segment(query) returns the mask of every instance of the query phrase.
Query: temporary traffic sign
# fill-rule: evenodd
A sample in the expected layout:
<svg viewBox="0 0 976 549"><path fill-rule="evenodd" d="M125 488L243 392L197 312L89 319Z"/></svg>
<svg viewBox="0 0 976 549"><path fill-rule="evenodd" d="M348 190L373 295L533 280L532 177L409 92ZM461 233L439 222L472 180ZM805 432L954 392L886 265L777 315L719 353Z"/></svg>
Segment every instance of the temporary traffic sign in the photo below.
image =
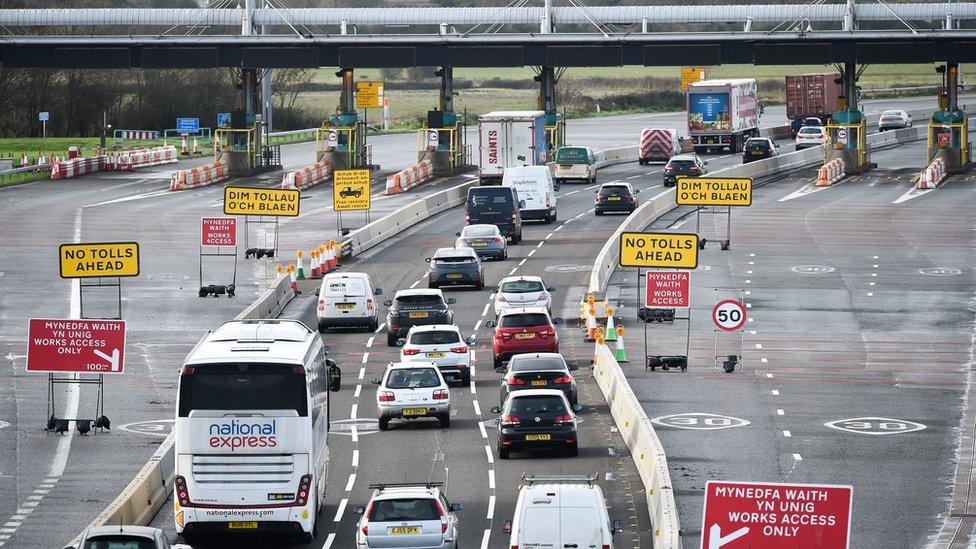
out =
<svg viewBox="0 0 976 549"><path fill-rule="evenodd" d="M228 215L251 215L297 217L299 213L299 207L300 191L296 189L275 189L227 186L224 193L224 213Z"/></svg>
<svg viewBox="0 0 976 549"><path fill-rule="evenodd" d="M700 81L705 80L705 67L682 67L680 73L680 79L681 89L683 92L688 90L689 84Z"/></svg>
<svg viewBox="0 0 976 549"><path fill-rule="evenodd" d="M646 282L645 307L650 308L690 308L690 273L686 271L647 271L645 278Z"/></svg>
<svg viewBox="0 0 976 549"><path fill-rule="evenodd" d="M620 235L619 245L620 249L619 265L623 267L633 267L695 269L698 263L698 235L681 233L649 233L625 232Z"/></svg>
<svg viewBox="0 0 976 549"><path fill-rule="evenodd" d="M752 202L752 178L725 178L679 177L677 181L676 194L677 205L704 206L750 206Z"/></svg>
<svg viewBox="0 0 976 549"><path fill-rule="evenodd" d="M436 129L432 129L428 131L428 135L427 139L428 139L427 145L430 147L436 147L439 142L439 133Z"/></svg>
<svg viewBox="0 0 976 549"><path fill-rule="evenodd" d="M383 106L382 100L383 96L383 82L373 81L375 82L358 82L357 87L356 104L357 108L379 108Z"/></svg>
<svg viewBox="0 0 976 549"><path fill-rule="evenodd" d="M237 219L233 217L202 217L202 223L201 244L205 246L237 246Z"/></svg>
<svg viewBox="0 0 976 549"><path fill-rule="evenodd" d="M739 330L746 323L747 317L746 309L741 302L734 300L728 299L719 302L713 307L712 314L712 320L716 327L721 330L731 332Z"/></svg>
<svg viewBox="0 0 976 549"><path fill-rule="evenodd" d="M848 144L848 132L842 128L837 130L836 136L837 138L837 142L843 144Z"/></svg>
<svg viewBox="0 0 976 549"><path fill-rule="evenodd" d="M114 373L124 373L124 364L126 325L124 321L119 320L29 319L28 339L27 372Z"/></svg>
<svg viewBox="0 0 976 549"><path fill-rule="evenodd" d="M780 549L786 547L793 549L841 549L849 547L849 536L852 502L852 486L797 484L707 481L702 528L702 549Z"/></svg>
<svg viewBox="0 0 976 549"><path fill-rule="evenodd" d="M371 206L370 191L370 169L358 169L356 170L336 170L333 175L333 211L360 211L369 210Z"/></svg>
<svg viewBox="0 0 976 549"><path fill-rule="evenodd" d="M231 125L231 113L227 112L217 113L217 128L229 128Z"/></svg>
<svg viewBox="0 0 976 549"><path fill-rule="evenodd" d="M59 248L60 268L60 277L65 278L126 277L138 276L140 271L139 260L139 245L135 242L117 242L109 243L62 244Z"/></svg>
<svg viewBox="0 0 976 549"><path fill-rule="evenodd" d="M49 119L49 112L47 111L40 111L38 115L38 120L41 121L48 121Z"/></svg>
<svg viewBox="0 0 976 549"><path fill-rule="evenodd" d="M176 129L181 133L193 134L200 132L199 118L177 118Z"/></svg>

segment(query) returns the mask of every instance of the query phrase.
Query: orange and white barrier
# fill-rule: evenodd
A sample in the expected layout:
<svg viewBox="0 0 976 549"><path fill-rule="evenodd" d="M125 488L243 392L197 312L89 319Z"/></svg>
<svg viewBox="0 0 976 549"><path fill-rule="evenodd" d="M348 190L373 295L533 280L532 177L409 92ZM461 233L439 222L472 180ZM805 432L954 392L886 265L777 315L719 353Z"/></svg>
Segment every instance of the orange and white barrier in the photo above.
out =
<svg viewBox="0 0 976 549"><path fill-rule="evenodd" d="M173 174L170 185L170 191L176 191L205 186L212 184L227 178L226 167L222 162L216 162L188 170L178 170Z"/></svg>
<svg viewBox="0 0 976 549"><path fill-rule="evenodd" d="M410 167L400 171L387 177L385 194L390 195L403 193L417 186L428 181L432 178L432 168L430 160L424 160Z"/></svg>
<svg viewBox="0 0 976 549"><path fill-rule="evenodd" d="M829 186L843 178L845 175L845 166L843 160L839 158L826 163L820 168L816 185L819 187L825 187Z"/></svg>
<svg viewBox="0 0 976 549"><path fill-rule="evenodd" d="M922 170L918 181L917 188L922 189L934 189L944 180L947 175L944 158L937 158L928 166Z"/></svg>
<svg viewBox="0 0 976 549"><path fill-rule="evenodd" d="M322 161L294 171L287 172L283 175L281 189L305 189L329 180L332 176L333 168L331 162L326 161Z"/></svg>
<svg viewBox="0 0 976 549"><path fill-rule="evenodd" d="M102 156L84 157L79 157L68 160L60 160L56 161L51 164L51 179L55 180L75 177L89 173L106 170L108 166L107 157L103 155Z"/></svg>
<svg viewBox="0 0 976 549"><path fill-rule="evenodd" d="M175 146L167 146L116 152L111 158L111 169L118 171L131 171L136 168L153 166L178 162L178 158Z"/></svg>

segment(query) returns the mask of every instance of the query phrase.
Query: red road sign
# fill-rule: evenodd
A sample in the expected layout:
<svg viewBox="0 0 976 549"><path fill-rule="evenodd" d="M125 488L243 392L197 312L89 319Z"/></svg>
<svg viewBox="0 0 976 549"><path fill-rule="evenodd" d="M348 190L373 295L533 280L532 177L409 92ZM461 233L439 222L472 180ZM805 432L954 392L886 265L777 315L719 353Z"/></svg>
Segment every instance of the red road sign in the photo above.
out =
<svg viewBox="0 0 976 549"><path fill-rule="evenodd" d="M237 246L237 219L234 217L204 217L202 220L202 237L201 244L207 246Z"/></svg>
<svg viewBox="0 0 976 549"><path fill-rule="evenodd" d="M30 319L28 338L27 371L32 372L111 373L124 373L125 338L126 332L125 322L120 320L64 319Z"/></svg>
<svg viewBox="0 0 976 549"><path fill-rule="evenodd" d="M708 481L704 505L702 533L702 549L780 549L786 547L793 549L841 549L849 547L849 532L852 503L852 486Z"/></svg>
<svg viewBox="0 0 976 549"><path fill-rule="evenodd" d="M646 283L645 304L646 308L690 308L690 273L686 271L647 271L646 276Z"/></svg>
<svg viewBox="0 0 976 549"><path fill-rule="evenodd" d="M712 320L716 327L724 331L732 332L741 329L746 322L747 318L746 309L741 302L734 300L728 299L719 302L713 307L712 314Z"/></svg>

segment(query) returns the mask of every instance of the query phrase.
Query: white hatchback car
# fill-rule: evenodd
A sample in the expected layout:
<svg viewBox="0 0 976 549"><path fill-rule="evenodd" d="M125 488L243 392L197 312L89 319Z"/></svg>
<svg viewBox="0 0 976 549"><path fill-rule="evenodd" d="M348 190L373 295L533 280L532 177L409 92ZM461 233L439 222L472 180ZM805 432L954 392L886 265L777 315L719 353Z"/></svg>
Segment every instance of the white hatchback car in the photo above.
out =
<svg viewBox="0 0 976 549"><path fill-rule="evenodd" d="M470 383L471 378L470 369L470 355L469 346L474 344L474 336L464 338L456 325L429 325L425 326L415 326L410 329L400 352L400 362L433 362L439 369L443 377L466 384Z"/></svg>
<svg viewBox="0 0 976 549"><path fill-rule="evenodd" d="M460 503L449 503L443 492L443 483L390 483L369 485L373 492L367 507L356 507L353 511L363 515L358 524L356 534L357 549L390 548L458 549L458 519L455 513L463 508Z"/></svg>
<svg viewBox="0 0 976 549"><path fill-rule="evenodd" d="M389 364L382 378L372 378L372 383L378 385L376 396L379 430L387 430L391 419L402 419L407 420L423 418L437 418L442 428L450 427L450 394L448 386L436 364L432 362L402 362Z"/></svg>
<svg viewBox="0 0 976 549"><path fill-rule="evenodd" d="M511 276L502 279L494 292L493 307L496 316L500 315L502 311L513 308L536 307L544 307L551 316L551 295L556 288L546 286L542 278L538 276Z"/></svg>
<svg viewBox="0 0 976 549"><path fill-rule="evenodd" d="M795 144L796 150L800 150L811 147L822 147L826 140L826 132L824 127L820 126L804 126L799 129L795 139Z"/></svg>

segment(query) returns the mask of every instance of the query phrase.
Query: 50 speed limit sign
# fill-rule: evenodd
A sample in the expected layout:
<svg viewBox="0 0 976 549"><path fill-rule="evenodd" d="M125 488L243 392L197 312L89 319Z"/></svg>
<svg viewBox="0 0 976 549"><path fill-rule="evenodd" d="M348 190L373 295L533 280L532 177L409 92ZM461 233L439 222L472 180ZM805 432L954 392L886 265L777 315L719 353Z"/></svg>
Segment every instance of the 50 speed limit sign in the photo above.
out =
<svg viewBox="0 0 976 549"><path fill-rule="evenodd" d="M740 330L746 322L747 318L746 309L742 303L738 301L729 299L718 302L714 307L712 311L712 320L715 326L721 330L730 332Z"/></svg>

